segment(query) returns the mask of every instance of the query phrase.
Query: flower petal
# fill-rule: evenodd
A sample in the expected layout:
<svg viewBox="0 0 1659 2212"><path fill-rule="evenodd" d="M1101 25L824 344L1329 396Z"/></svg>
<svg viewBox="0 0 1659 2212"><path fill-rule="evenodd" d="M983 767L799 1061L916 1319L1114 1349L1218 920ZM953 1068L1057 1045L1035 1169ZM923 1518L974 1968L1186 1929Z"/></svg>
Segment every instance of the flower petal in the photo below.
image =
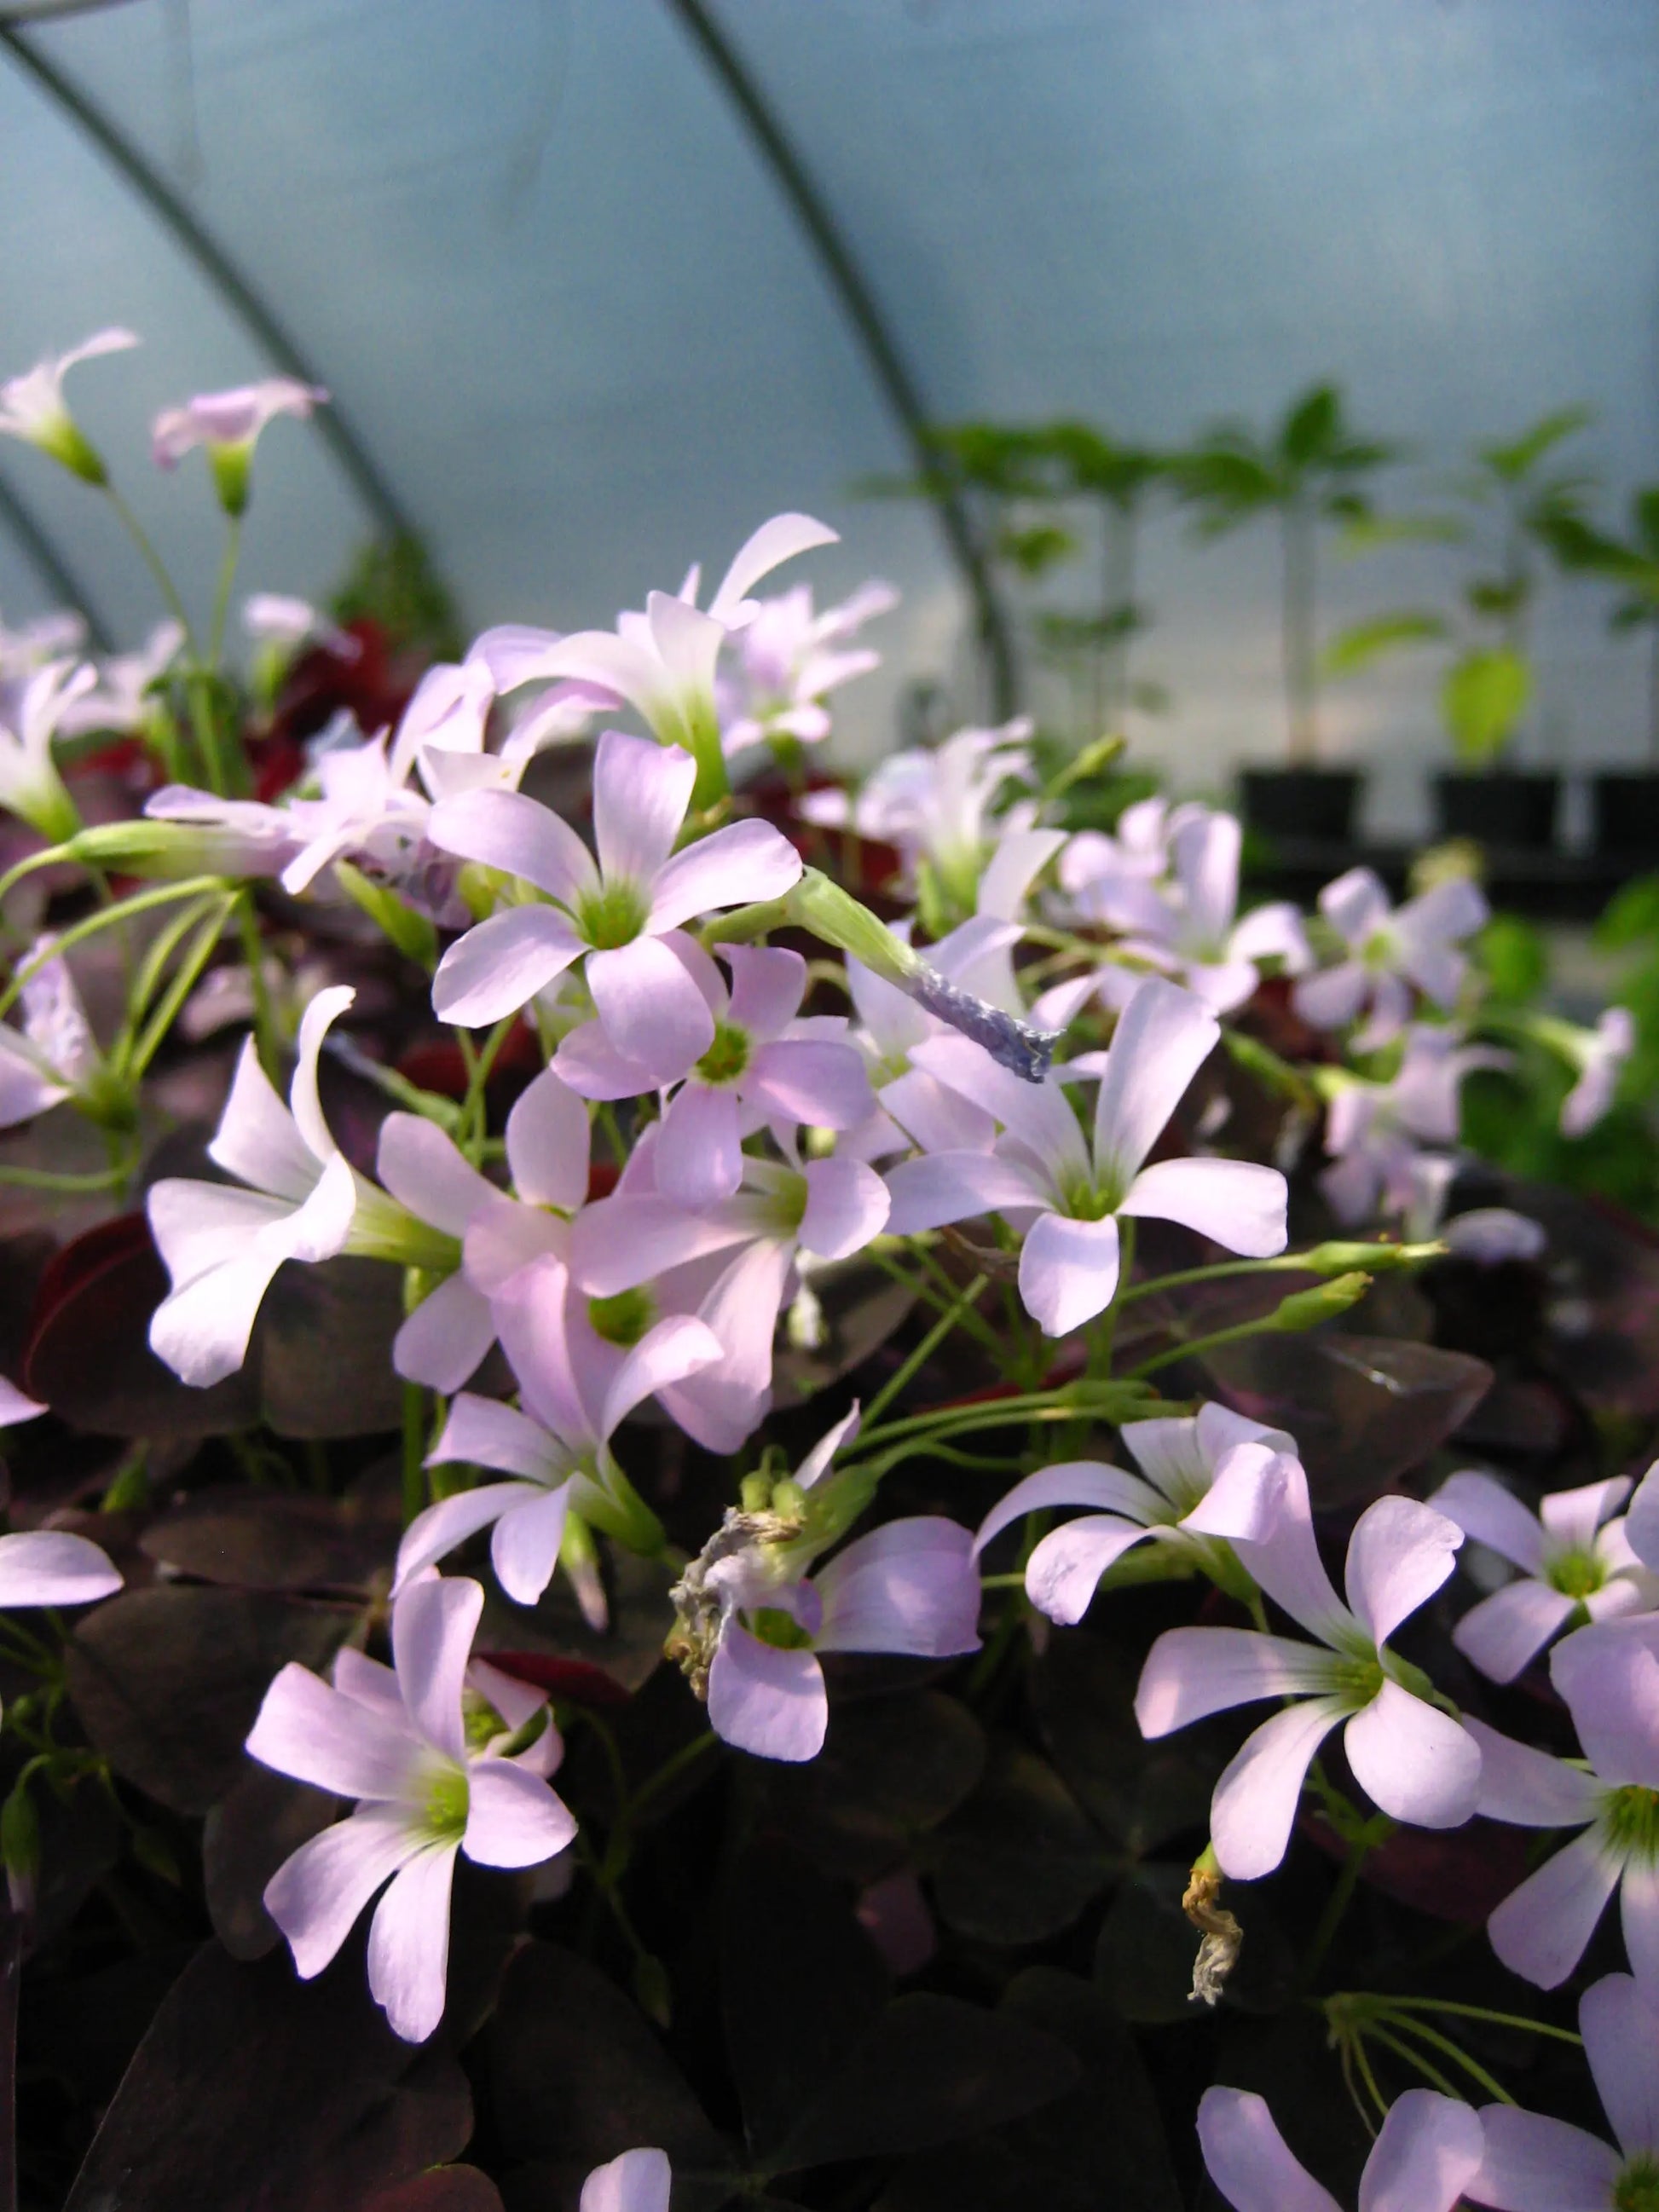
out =
<svg viewBox="0 0 1659 2212"><path fill-rule="evenodd" d="M607 729L599 738L592 774L594 832L601 872L607 884L627 881L646 890L668 859L690 802L697 770L694 758L681 748Z"/></svg>
<svg viewBox="0 0 1659 2212"><path fill-rule="evenodd" d="M1481 2165L1486 2142L1480 2118L1466 2102L1426 2089L1407 2090L1390 2107L1361 2179L1358 2212L1452 2212Z"/></svg>
<svg viewBox="0 0 1659 2212"><path fill-rule="evenodd" d="M458 1239L464 1237L469 1222L480 1207L499 1194L493 1185L465 1159L450 1136L422 1115L395 1111L386 1116L380 1127L376 1163L379 1180L410 1213Z"/></svg>
<svg viewBox="0 0 1659 2212"><path fill-rule="evenodd" d="M417 1515L405 1531L398 1548L393 1588L394 1596L416 1576L520 1504L537 1500L548 1494L539 1483L511 1481L479 1486L439 1500Z"/></svg>
<svg viewBox="0 0 1659 2212"><path fill-rule="evenodd" d="M405 2042L422 2043L436 2030L445 2003L452 1888L457 1845L453 1843L423 1850L400 1869L374 1912L367 1952L370 1992L384 2008L392 2031Z"/></svg>
<svg viewBox="0 0 1659 2212"><path fill-rule="evenodd" d="M1524 1576L1504 1586L1470 1609L1455 1626L1452 1641L1488 1679L1502 1684L1513 1680L1573 1614L1574 1601L1540 1581Z"/></svg>
<svg viewBox="0 0 1659 2212"><path fill-rule="evenodd" d="M584 896L597 893L600 879L592 858L574 830L549 808L520 793L492 788L469 792L434 806L426 828L428 841L441 850L493 868L531 884L565 906L574 908Z"/></svg>
<svg viewBox="0 0 1659 2212"><path fill-rule="evenodd" d="M1294 1705L1262 1724L1249 1737L1219 1778L1212 1801L1212 1838L1222 1870L1235 1880L1255 1880L1273 1871L1282 1861L1295 1820L1306 1771L1320 1744L1343 1717L1344 1707L1339 1698L1316 1697Z"/></svg>
<svg viewBox="0 0 1659 2212"><path fill-rule="evenodd" d="M834 1041L786 1038L760 1046L754 1054L744 1080L745 1092L772 1117L807 1126L846 1130L859 1127L877 1108L862 1058L851 1044Z"/></svg>
<svg viewBox="0 0 1659 2212"><path fill-rule="evenodd" d="M710 612L717 621L728 624L742 617L747 595L753 586L781 564L807 551L840 542L838 533L811 516L793 511L774 515L755 531L735 554L711 602Z"/></svg>
<svg viewBox="0 0 1659 2212"><path fill-rule="evenodd" d="M1549 1858L1506 1897L1488 1918L1488 1933L1496 1955L1510 1971L1541 1988L1557 1988L1571 1974L1595 1931L1625 1868L1624 1855L1613 1849L1597 1827L1578 1836Z"/></svg>
<svg viewBox="0 0 1659 2212"><path fill-rule="evenodd" d="M730 1019L755 1040L769 1042L780 1037L798 1012L807 986L806 963L800 954L784 947L744 945L741 944L715 947L732 971Z"/></svg>
<svg viewBox="0 0 1659 2212"><path fill-rule="evenodd" d="M987 1515L975 1534L973 1548L975 1556L1006 1528L1028 1513L1056 1506L1075 1505L1108 1510L1144 1526L1162 1516L1164 1500L1137 1477L1097 1461L1074 1461L1060 1463L1039 1471L1017 1483Z"/></svg>
<svg viewBox="0 0 1659 2212"><path fill-rule="evenodd" d="M475 1863L498 1868L522 1868L540 1864L565 1849L574 1838L577 1822L544 1779L507 1759L487 1759L473 1762L469 1771L469 1809L461 1849Z"/></svg>
<svg viewBox="0 0 1659 2212"><path fill-rule="evenodd" d="M1628 1479L1621 1476L1607 1479L1574 1489L1547 1495L1540 1503L1540 1517L1544 1527L1559 1545L1589 1550L1593 1546L1597 1531L1624 1502L1631 1487Z"/></svg>
<svg viewBox="0 0 1659 2212"><path fill-rule="evenodd" d="M726 1356L718 1337L704 1321L688 1315L671 1315L652 1327L621 1362L605 1392L599 1425L601 1442L607 1441L625 1418L648 1396L720 1362Z"/></svg>
<svg viewBox="0 0 1659 2212"><path fill-rule="evenodd" d="M743 1167L737 1094L729 1089L712 1088L692 1079L681 1086L665 1111L655 1158L657 1185L664 1198L694 1212L732 1195L739 1188Z"/></svg>
<svg viewBox="0 0 1659 2212"><path fill-rule="evenodd" d="M1499 2208L1499 2212L1602 2212L1614 2203L1613 2191L1622 2162L1608 2145L1573 2125L1544 2116L1494 2103L1480 2110L1486 2148L1481 2166L1466 2186L1466 2194L1477 2204Z"/></svg>
<svg viewBox="0 0 1659 2212"><path fill-rule="evenodd" d="M589 2174L583 2187L578 2212L669 2212L672 2172L667 2154L657 2148L632 2148Z"/></svg>
<svg viewBox="0 0 1659 2212"><path fill-rule="evenodd" d="M0 1608L41 1606L73 1606L93 1602L122 1588L123 1577L99 1546L84 1537L65 1531L46 1529L0 1534Z"/></svg>
<svg viewBox="0 0 1659 2212"><path fill-rule="evenodd" d="M1231 1628L1185 1627L1165 1631L1155 1641L1144 1664L1135 1698L1136 1716L1144 1737L1157 1738L1221 1711L1267 1698L1316 1696L1334 1690L1338 1664L1331 1654L1292 1639Z"/></svg>
<svg viewBox="0 0 1659 2212"><path fill-rule="evenodd" d="M1397 1627L1440 1589L1454 1570L1455 1552L1464 1539L1456 1523L1431 1507L1406 1497L1389 1496L1376 1500L1361 1515L1349 1541L1344 1581L1350 1606L1376 1645L1386 1644Z"/></svg>
<svg viewBox="0 0 1659 2212"><path fill-rule="evenodd" d="M453 1399L443 1431L427 1459L429 1467L468 1462L545 1484L562 1480L569 1468L564 1446L542 1425L526 1414L493 1400L463 1392Z"/></svg>
<svg viewBox="0 0 1659 2212"><path fill-rule="evenodd" d="M392 1364L399 1376L450 1395L471 1378L495 1341L495 1329L488 1299L459 1272L445 1279L423 1298L401 1325L392 1344Z"/></svg>
<svg viewBox="0 0 1659 2212"><path fill-rule="evenodd" d="M1436 1829L1459 1826L1473 1816L1479 1801L1482 1756L1478 1742L1455 1719L1403 1688L1387 1678L1376 1695L1347 1722L1344 1746L1356 1779L1381 1809L1403 1823Z"/></svg>
<svg viewBox="0 0 1659 2212"><path fill-rule="evenodd" d="M533 1606L548 1587L558 1559L568 1507L568 1483L549 1491L532 1492L528 1486L520 1486L520 1494L496 1520L491 1547L492 1564L503 1592L516 1603Z"/></svg>
<svg viewBox="0 0 1659 2212"><path fill-rule="evenodd" d="M581 1099L550 1068L544 1070L522 1092L508 1115L505 1130L507 1157L517 1196L532 1207L552 1206L573 1214L586 1199L589 1174L590 1131L587 1113Z"/></svg>
<svg viewBox="0 0 1659 2212"><path fill-rule="evenodd" d="M845 1258L866 1246L889 1223L890 1200L887 1185L867 1164L848 1157L809 1161L805 1171L807 1190L806 1202L797 1235L803 1249L828 1261Z"/></svg>
<svg viewBox="0 0 1659 2212"><path fill-rule="evenodd" d="M493 914L450 945L440 963L433 983L433 1008L441 1020L468 1028L487 1026L517 1011L568 969L584 950L569 921L554 908L529 905Z"/></svg>
<svg viewBox="0 0 1659 2212"><path fill-rule="evenodd" d="M641 936L624 946L590 954L586 967L587 983L609 1039L620 1053L649 1070L655 1084L665 1084L680 1079L714 1042L714 1019L691 976L672 951L655 936Z"/></svg>
<svg viewBox="0 0 1659 2212"><path fill-rule="evenodd" d="M1206 2166L1217 2190L1235 2212L1340 2212L1334 2198L1309 2175L1286 2147L1264 2100L1257 2094L1214 2086L1203 2094L1197 2117L1197 2127Z"/></svg>
<svg viewBox="0 0 1659 2212"><path fill-rule="evenodd" d="M1132 1547L1152 1533L1144 1526L1110 1516L1089 1514L1048 1533L1036 1545L1026 1566L1025 1588L1030 1601L1048 1619L1069 1626L1082 1620L1091 1602L1101 1575Z"/></svg>
<svg viewBox="0 0 1659 2212"><path fill-rule="evenodd" d="M1659 2021L1630 1976L1613 1973L1594 1984L1580 2002L1579 2025L1590 2070L1613 2133L1627 2158L1659 2154Z"/></svg>
<svg viewBox="0 0 1659 2212"><path fill-rule="evenodd" d="M410 1582L392 1607L392 1643L398 1683L411 1723L422 1738L459 1764L466 1756L461 1703L465 1669L483 1602L482 1586L465 1577Z"/></svg>
<svg viewBox="0 0 1659 2212"><path fill-rule="evenodd" d="M303 1141L289 1108L276 1094L260 1066L253 1039L245 1039L228 1097L208 1154L216 1164L254 1188L301 1202L315 1183L319 1164Z"/></svg>
<svg viewBox="0 0 1659 2212"><path fill-rule="evenodd" d="M1626 1863L1620 1888L1621 1924L1627 1954L1635 1978L1648 2003L1659 2008L1659 1868L1633 1854Z"/></svg>
<svg viewBox="0 0 1659 2212"><path fill-rule="evenodd" d="M848 1545L817 1575L813 1586L823 1601L823 1620L815 1641L819 1650L876 1651L938 1657L977 1650L981 1590L968 1529L943 1516L917 1516L890 1522Z"/></svg>
<svg viewBox="0 0 1659 2212"><path fill-rule="evenodd" d="M722 827L676 854L658 873L653 892L649 927L655 934L706 913L782 897L799 880L803 866L800 856L776 829L756 818Z"/></svg>
<svg viewBox="0 0 1659 2212"><path fill-rule="evenodd" d="M1491 1475L1477 1470L1462 1470L1448 1477L1426 1502L1456 1522L1468 1536L1493 1551L1530 1576L1540 1573L1543 1564L1543 1537L1540 1522L1505 1486Z"/></svg>
<svg viewBox="0 0 1659 2212"><path fill-rule="evenodd" d="M708 1711L711 1726L723 1740L756 1755L797 1763L812 1759L821 1749L827 1729L828 1707L821 1667L813 1652L805 1650L781 1650L759 1641L733 1620L725 1628L711 1666L708 1688Z"/></svg>
<svg viewBox="0 0 1659 2212"><path fill-rule="evenodd" d="M1555 1687L1569 1706L1582 1748L1599 1779L1605 1786L1659 1788L1659 1662L1646 1639L1656 1623L1644 1622L1579 1630L1562 1642L1552 1655L1551 1673Z"/></svg>
<svg viewBox="0 0 1659 2212"><path fill-rule="evenodd" d="M989 1212L1045 1206L1051 1195L1030 1169L995 1153L965 1150L942 1152L897 1164L887 1176L892 1206L887 1226L893 1236L906 1236Z"/></svg>
<svg viewBox="0 0 1659 2212"><path fill-rule="evenodd" d="M1219 1024L1197 998L1158 977L1148 977L1138 986L1120 1018L1109 1046L1097 1099L1094 1143L1097 1169L1122 1189L1135 1178L1147 1154L1219 1036Z"/></svg>
<svg viewBox="0 0 1659 2212"><path fill-rule="evenodd" d="M1462 1723L1482 1749L1482 1771L1479 1812L1484 1816L1521 1826L1553 1828L1582 1825L1595 1817L1602 1790L1595 1778L1573 1765L1503 1735L1483 1723L1466 1717Z"/></svg>
<svg viewBox="0 0 1659 2212"><path fill-rule="evenodd" d="M1095 1317L1109 1304L1118 1286L1121 1237L1116 1219L1109 1215L1096 1222L1077 1220L1046 1211L1030 1225L1021 1250L1018 1266L1018 1286L1025 1309L1049 1337L1062 1337Z"/></svg>
<svg viewBox="0 0 1659 2212"><path fill-rule="evenodd" d="M245 1746L249 1755L273 1770L340 1796L384 1801L395 1800L404 1790L417 1747L406 1729L343 1694L296 1662L289 1662L278 1672L267 1690Z"/></svg>
<svg viewBox="0 0 1659 2212"><path fill-rule="evenodd" d="M264 1905L289 1943L297 1972L302 1979L316 1976L333 1960L368 1899L421 1848L401 1808L368 1805L308 1840L284 1862L264 1890Z"/></svg>
<svg viewBox="0 0 1659 2212"><path fill-rule="evenodd" d="M1136 1173L1119 1206L1121 1214L1174 1221L1194 1231L1233 1252L1251 1257L1267 1257L1284 1250L1287 1241L1286 1214L1288 1194L1285 1177L1277 1170L1247 1161L1195 1158L1160 1161Z"/></svg>

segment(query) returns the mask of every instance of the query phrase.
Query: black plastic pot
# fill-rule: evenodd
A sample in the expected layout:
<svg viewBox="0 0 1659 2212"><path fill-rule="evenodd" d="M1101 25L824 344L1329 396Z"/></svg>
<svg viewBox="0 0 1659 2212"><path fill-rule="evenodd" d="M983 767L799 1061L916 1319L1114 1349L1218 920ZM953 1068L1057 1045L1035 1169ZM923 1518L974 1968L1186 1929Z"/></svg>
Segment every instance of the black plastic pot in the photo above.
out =
<svg viewBox="0 0 1659 2212"><path fill-rule="evenodd" d="M1468 838L1490 847L1538 850L1553 848L1561 778L1554 772L1515 772L1500 769L1482 773L1443 772L1434 778L1440 831L1444 836Z"/></svg>
<svg viewBox="0 0 1659 2212"><path fill-rule="evenodd" d="M1247 769L1241 775L1243 815L1248 827L1270 837L1344 842L1351 842L1363 777L1351 769Z"/></svg>
<svg viewBox="0 0 1659 2212"><path fill-rule="evenodd" d="M1599 854L1614 856L1659 869L1659 771L1600 771L1591 779L1594 848Z"/></svg>

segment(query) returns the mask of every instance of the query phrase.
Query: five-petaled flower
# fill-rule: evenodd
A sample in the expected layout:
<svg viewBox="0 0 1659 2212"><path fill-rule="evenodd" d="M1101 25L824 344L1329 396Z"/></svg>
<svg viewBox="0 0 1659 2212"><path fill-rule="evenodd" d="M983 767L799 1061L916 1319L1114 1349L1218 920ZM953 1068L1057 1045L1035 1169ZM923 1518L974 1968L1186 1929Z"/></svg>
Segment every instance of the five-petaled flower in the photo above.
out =
<svg viewBox="0 0 1659 2212"><path fill-rule="evenodd" d="M436 2029L445 2005L451 1885L458 1851L485 1867L528 1868L554 1856L573 1840L576 1823L544 1778L558 1742L548 1726L532 1741L530 1732L544 1700L492 1670L469 1694L469 1661L484 1597L476 1582L434 1577L410 1582L392 1608L392 1671L347 1648L337 1657L332 1686L292 1662L271 1682L246 1746L250 1754L270 1768L358 1803L354 1812L293 1852L267 1885L264 1901L289 1944L301 1977L311 1978L331 1961L367 1903L389 1882L374 1911L367 1952L370 1989L398 2037L422 2042Z"/></svg>

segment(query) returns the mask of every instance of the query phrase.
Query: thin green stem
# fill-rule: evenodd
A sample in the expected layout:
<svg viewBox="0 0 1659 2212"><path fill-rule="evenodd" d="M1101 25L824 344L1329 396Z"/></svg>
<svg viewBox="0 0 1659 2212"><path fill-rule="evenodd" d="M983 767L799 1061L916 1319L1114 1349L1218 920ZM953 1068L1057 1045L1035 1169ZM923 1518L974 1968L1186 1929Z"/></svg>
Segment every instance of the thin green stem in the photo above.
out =
<svg viewBox="0 0 1659 2212"><path fill-rule="evenodd" d="M1394 2026L1403 2034L1407 2033L1425 2042L1455 2061L1481 2087L1504 2103L1513 2105L1515 2101L1493 2076L1452 2039L1419 2021L1391 2013ZM1373 2032L1382 2035L1385 2032L1377 2027Z"/></svg>
<svg viewBox="0 0 1659 2212"><path fill-rule="evenodd" d="M276 1082L281 1056L281 1042L273 1001L264 969L263 946L253 891L245 886L238 899L236 910L238 931L250 981L256 1048L261 1066L270 1081Z"/></svg>
<svg viewBox="0 0 1659 2212"><path fill-rule="evenodd" d="M183 629L188 651L194 659L197 652L192 625L187 611L167 568L133 510L112 483L103 485L105 495L140 555L156 585L167 608Z"/></svg>
<svg viewBox="0 0 1659 2212"><path fill-rule="evenodd" d="M1273 1331L1278 1324L1273 1314L1176 1343L1163 1352L1155 1355L1130 1370L1125 1380L1141 1380L1184 1358L1198 1355L1231 1342Z"/></svg>
<svg viewBox="0 0 1659 2212"><path fill-rule="evenodd" d="M80 1173L40 1170L0 1165L0 1187L26 1188L65 1194L93 1194L123 1188L138 1164L138 1154L135 1152L104 1169Z"/></svg>
<svg viewBox="0 0 1659 2212"><path fill-rule="evenodd" d="M198 897L205 891L222 891L226 888L222 878L204 876L160 885L135 895L115 908L102 908L66 930L15 970L9 983L0 990L0 1017L9 1011L23 988L45 965L102 931L140 913L181 899Z"/></svg>
<svg viewBox="0 0 1659 2212"><path fill-rule="evenodd" d="M208 665L216 673L221 663L230 599L240 557L242 525L240 514L228 517L224 550L216 586L209 639Z"/></svg>
<svg viewBox="0 0 1659 2212"><path fill-rule="evenodd" d="M988 1279L983 1274L975 1276L951 1307L939 1321L870 1403L866 1418L872 1421L904 1388L957 1325L965 1310L970 1309L984 1289Z"/></svg>
<svg viewBox="0 0 1659 2212"><path fill-rule="evenodd" d="M1370 1839L1362 1832L1351 1840L1346 1856L1315 1932L1304 1970L1304 1985L1311 1987L1353 1895L1363 1866L1373 1846Z"/></svg>
<svg viewBox="0 0 1659 2212"><path fill-rule="evenodd" d="M1575 2031L1522 2015L1515 2015L1478 2006L1440 1998L1390 1996L1378 2000L1396 2012L1423 2010L1483 2021L1494 2025L1522 2030L1582 2047L1583 2037Z"/></svg>
<svg viewBox="0 0 1659 2212"><path fill-rule="evenodd" d="M236 901L234 895L224 901L216 914L210 915L200 928L194 944L182 958L155 1013L131 1049L129 1073L134 1083L142 1078L205 969Z"/></svg>
<svg viewBox="0 0 1659 2212"><path fill-rule="evenodd" d="M1372 2021L1369 2033L1377 2043L1392 2052L1414 2072L1419 2075L1443 2094L1455 2099L1459 2094L1454 2084L1419 2052L1407 2045L1382 2025Z"/></svg>
<svg viewBox="0 0 1659 2212"><path fill-rule="evenodd" d="M694 1765L710 1750L717 1747L720 1741L711 1729L690 1740L652 1773L633 1795L629 1805L629 1818L636 1822L642 1809L689 1768Z"/></svg>
<svg viewBox="0 0 1659 2212"><path fill-rule="evenodd" d="M1381 2118L1386 2119L1389 2108L1387 2100L1382 2097L1367 2055L1363 2037L1356 2035L1351 2045L1355 2065Z"/></svg>

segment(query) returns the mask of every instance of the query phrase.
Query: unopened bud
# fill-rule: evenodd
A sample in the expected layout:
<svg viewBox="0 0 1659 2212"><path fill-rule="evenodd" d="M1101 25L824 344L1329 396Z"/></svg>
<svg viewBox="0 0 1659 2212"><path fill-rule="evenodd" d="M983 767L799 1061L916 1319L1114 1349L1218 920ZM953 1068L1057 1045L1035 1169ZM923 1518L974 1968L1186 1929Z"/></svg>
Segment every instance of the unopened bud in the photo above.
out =
<svg viewBox="0 0 1659 2212"><path fill-rule="evenodd" d="M1320 1275L1338 1275L1358 1269L1375 1273L1419 1267L1447 1255L1448 1247L1440 1241L1406 1244L1329 1242L1320 1244L1304 1255L1297 1255L1296 1264Z"/></svg>
<svg viewBox="0 0 1659 2212"><path fill-rule="evenodd" d="M1371 1285L1369 1273L1354 1272L1343 1274L1313 1289L1291 1294L1279 1304L1268 1325L1276 1330L1291 1334L1309 1330L1346 1312L1363 1297Z"/></svg>

